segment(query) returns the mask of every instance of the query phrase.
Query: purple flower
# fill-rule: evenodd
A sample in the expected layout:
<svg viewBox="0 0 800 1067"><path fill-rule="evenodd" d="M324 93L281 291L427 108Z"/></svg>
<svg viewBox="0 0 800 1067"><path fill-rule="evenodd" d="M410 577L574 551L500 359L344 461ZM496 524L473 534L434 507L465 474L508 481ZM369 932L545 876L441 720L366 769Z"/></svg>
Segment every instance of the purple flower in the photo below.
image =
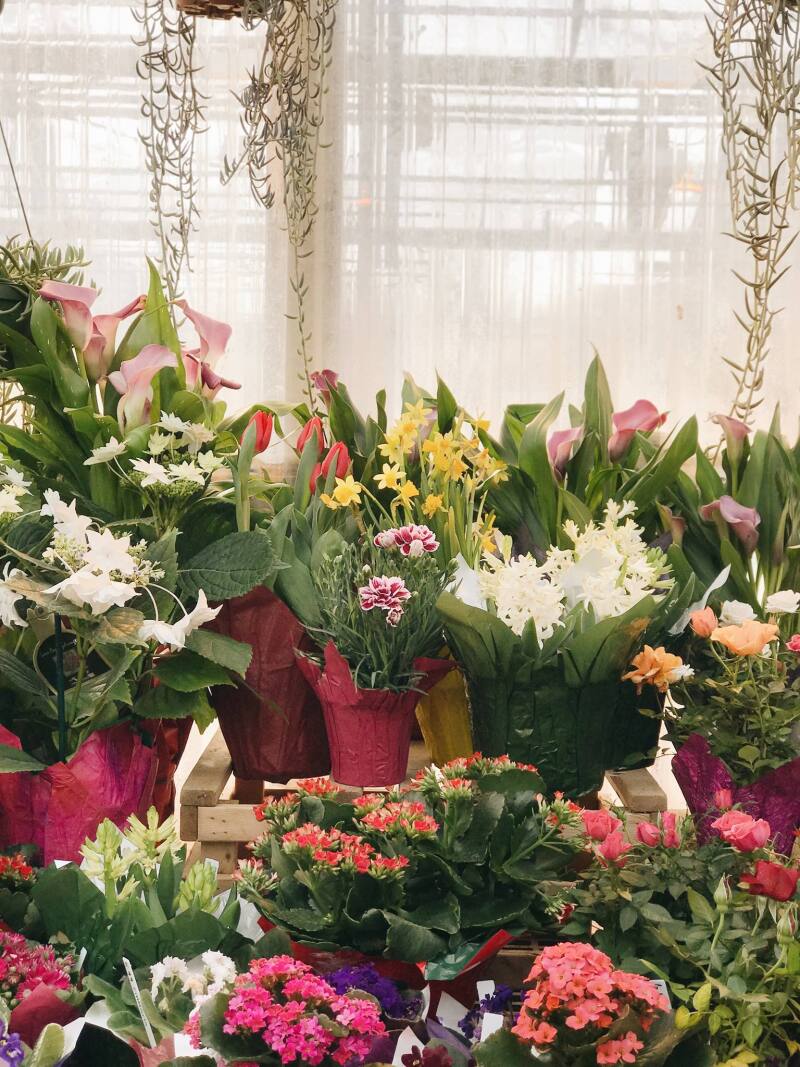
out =
<svg viewBox="0 0 800 1067"><path fill-rule="evenodd" d="M761 518L757 510L740 504L733 498L729 496L722 496L717 500L705 505L699 509L701 517L706 521L717 521L718 517L728 525L742 544L747 555L751 555L757 546L759 536L757 528L760 524Z"/></svg>
<svg viewBox="0 0 800 1067"><path fill-rule="evenodd" d="M463 1018L458 1023L459 1027L470 1042L476 1042L480 1040L480 1032L483 1016L487 1012L501 1014L505 1012L511 1001L513 994L511 988L503 985L498 985L493 993L487 995Z"/></svg>
<svg viewBox="0 0 800 1067"><path fill-rule="evenodd" d="M374 965L368 963L360 965L344 967L326 976L328 981L340 995L354 989L368 993L378 1000L383 1014L390 1019L404 1019L417 1017L421 1010L422 1002L420 996L404 997L394 982L378 973Z"/></svg>
<svg viewBox="0 0 800 1067"><path fill-rule="evenodd" d="M0 1064L6 1065L6 1067L15 1067L22 1064L24 1060L25 1054L19 1034L8 1032L4 1021L0 1018Z"/></svg>

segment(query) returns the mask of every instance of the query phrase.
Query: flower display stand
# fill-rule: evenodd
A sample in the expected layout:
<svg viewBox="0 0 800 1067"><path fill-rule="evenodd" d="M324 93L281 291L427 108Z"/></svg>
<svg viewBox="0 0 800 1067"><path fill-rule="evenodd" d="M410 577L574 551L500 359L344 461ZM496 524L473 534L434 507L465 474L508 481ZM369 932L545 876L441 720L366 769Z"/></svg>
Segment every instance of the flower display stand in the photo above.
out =
<svg viewBox="0 0 800 1067"><path fill-rule="evenodd" d="M178 0L178 9L186 14L197 15L212 18L228 19L241 13L242 7L242 0Z"/></svg>
<svg viewBox="0 0 800 1067"><path fill-rule="evenodd" d="M292 790L293 780L285 784L234 779L232 761L222 733L217 731L189 773L180 792L180 832L182 840L195 845L191 857L215 860L219 866L220 883L224 888L230 884L239 858L246 855L245 846L262 832L262 824L256 819L252 809L266 795L280 795ZM648 769L641 769L608 774L608 780L632 820L653 819L658 812L668 810L667 796ZM411 777L430 762L424 743L413 741L406 776ZM358 795L362 790L342 787L344 796Z"/></svg>

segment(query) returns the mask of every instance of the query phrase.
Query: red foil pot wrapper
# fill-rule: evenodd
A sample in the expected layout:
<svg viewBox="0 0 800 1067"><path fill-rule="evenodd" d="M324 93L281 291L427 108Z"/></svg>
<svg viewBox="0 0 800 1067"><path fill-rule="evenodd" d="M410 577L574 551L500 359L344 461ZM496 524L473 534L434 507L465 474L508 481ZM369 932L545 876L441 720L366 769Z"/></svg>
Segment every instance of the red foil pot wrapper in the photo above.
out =
<svg viewBox="0 0 800 1067"><path fill-rule="evenodd" d="M156 751L145 745L140 735L127 724L121 724L92 734L67 762L55 764L38 773L20 772L0 775L0 848L18 844L32 844L38 847L44 866L57 859L80 861L80 847L87 837L94 838L98 826L106 817L122 828L131 813L143 818L152 801L157 768ZM0 726L0 743L21 749L19 738Z"/></svg>
<svg viewBox="0 0 800 1067"><path fill-rule="evenodd" d="M421 674L416 689L399 692L360 689L353 683L350 666L330 641L324 649L324 670L306 657L298 655L298 665L316 693L322 706L331 757L331 776L338 784L361 787L382 787L401 783L406 777L415 710L421 694L417 689L426 692L454 666L451 660L423 659L414 660L414 666Z"/></svg>
<svg viewBox="0 0 800 1067"><path fill-rule="evenodd" d="M8 1032L19 1034L23 1041L32 1049L44 1028L51 1023L64 1026L78 1018L81 1013L77 1008L60 997L55 990L45 985L40 985L33 989L23 997L19 1004L11 1013L8 1025Z"/></svg>
<svg viewBox="0 0 800 1067"><path fill-rule="evenodd" d="M264 779L284 782L294 777L316 777L330 772L330 759L324 721L319 701L297 664L295 650L313 647L300 621L273 592L263 587L257 587L245 596L224 602L220 613L208 628L252 645L253 655L244 686L214 688L212 702L231 756L235 775L243 779Z"/></svg>
<svg viewBox="0 0 800 1067"><path fill-rule="evenodd" d="M795 831L800 825L800 757L770 771L750 785L737 785L729 769L723 760L713 754L705 737L692 733L673 759L672 769L696 823L699 841L704 842L717 834L710 825L719 815L714 798L719 789L730 790L733 804L756 819L764 819L769 823L772 834L772 842L777 851L789 855L793 848Z"/></svg>
<svg viewBox="0 0 800 1067"><path fill-rule="evenodd" d="M153 804L157 810L161 821L174 813L176 793L174 779L178 765L187 745L193 722L191 715L178 719L158 719L142 721L142 728L152 735L157 763L155 783L153 793Z"/></svg>

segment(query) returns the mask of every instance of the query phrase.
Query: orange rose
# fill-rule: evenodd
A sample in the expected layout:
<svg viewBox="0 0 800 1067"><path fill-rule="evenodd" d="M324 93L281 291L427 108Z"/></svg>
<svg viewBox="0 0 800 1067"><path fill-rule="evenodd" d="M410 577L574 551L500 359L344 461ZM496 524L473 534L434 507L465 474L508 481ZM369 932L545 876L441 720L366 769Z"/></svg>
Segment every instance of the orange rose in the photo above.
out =
<svg viewBox="0 0 800 1067"><path fill-rule="evenodd" d="M777 625L769 623L763 623L753 620L748 620L739 625L716 628L711 635L711 639L720 643L737 656L749 656L759 654L768 643L778 639L779 629Z"/></svg>
<svg viewBox="0 0 800 1067"><path fill-rule="evenodd" d="M645 644L643 651L633 658L631 665L635 669L623 675L622 680L631 680L636 686L637 692L641 692L642 687L646 684L652 685L662 692L666 692L672 678L673 672L683 665L681 657L667 652L662 645L655 649Z"/></svg>
<svg viewBox="0 0 800 1067"><path fill-rule="evenodd" d="M690 624L693 631L697 636L708 638L718 627L718 620L714 612L709 606L701 610L697 610L690 615Z"/></svg>

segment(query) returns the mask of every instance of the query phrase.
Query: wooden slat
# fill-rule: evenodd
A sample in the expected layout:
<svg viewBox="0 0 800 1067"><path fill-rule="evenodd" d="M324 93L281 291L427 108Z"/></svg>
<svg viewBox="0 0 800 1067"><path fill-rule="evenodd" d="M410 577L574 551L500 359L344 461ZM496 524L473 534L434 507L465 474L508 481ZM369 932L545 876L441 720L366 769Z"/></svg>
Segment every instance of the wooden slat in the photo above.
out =
<svg viewBox="0 0 800 1067"><path fill-rule="evenodd" d="M223 803L212 807L202 807L197 808L198 822L198 840L202 842L247 842L263 834L264 826L255 818L251 806L232 803Z"/></svg>
<svg viewBox="0 0 800 1067"><path fill-rule="evenodd" d="M181 806L211 806L218 803L220 796L232 773L232 763L221 730L217 732L199 758L197 763L188 776L181 791L180 802Z"/></svg>
<svg viewBox="0 0 800 1067"><path fill-rule="evenodd" d="M665 792L647 768L616 773L610 773L606 776L626 809L631 812L652 813L668 810L668 800Z"/></svg>

